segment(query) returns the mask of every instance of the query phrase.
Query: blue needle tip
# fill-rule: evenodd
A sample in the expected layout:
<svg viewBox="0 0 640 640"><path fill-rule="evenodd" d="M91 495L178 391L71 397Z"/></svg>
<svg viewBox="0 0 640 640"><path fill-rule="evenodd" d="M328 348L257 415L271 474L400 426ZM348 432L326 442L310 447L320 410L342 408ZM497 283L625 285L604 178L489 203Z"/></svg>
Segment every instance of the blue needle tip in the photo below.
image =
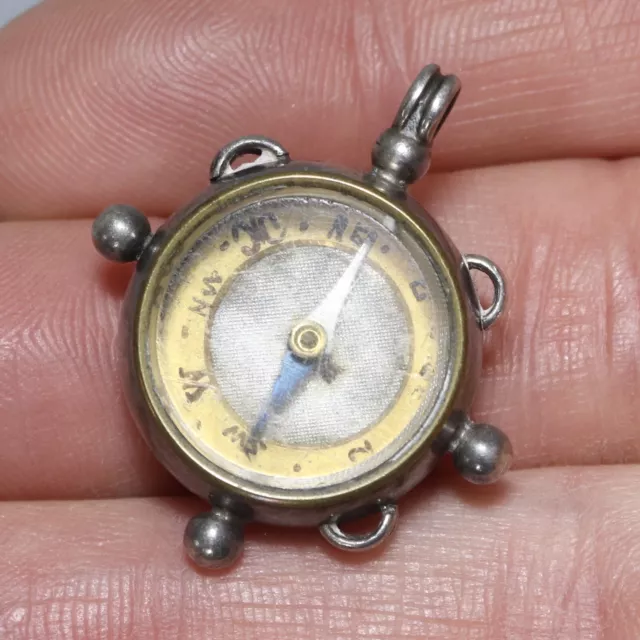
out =
<svg viewBox="0 0 640 640"><path fill-rule="evenodd" d="M289 349L283 359L279 374L274 383L267 405L256 422L251 432L251 438L259 438L264 432L272 414L281 411L299 386L313 369L314 365L314 361L303 361L295 357L291 351Z"/></svg>

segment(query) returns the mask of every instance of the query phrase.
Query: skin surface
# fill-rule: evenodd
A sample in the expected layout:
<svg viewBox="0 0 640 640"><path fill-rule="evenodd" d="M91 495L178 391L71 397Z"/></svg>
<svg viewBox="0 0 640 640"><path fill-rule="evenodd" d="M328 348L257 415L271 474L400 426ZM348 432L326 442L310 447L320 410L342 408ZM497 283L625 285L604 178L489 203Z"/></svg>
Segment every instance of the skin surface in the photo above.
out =
<svg viewBox="0 0 640 640"><path fill-rule="evenodd" d="M636 257L640 230L640 57L640 4L632 0L415 0L233 1L169 0L49 0L0 32L0 605L0 639L191 639L460 638L476 640L636 640L640 635L640 397L640 282ZM209 163L218 147L238 136L259 133L279 139L294 157L366 169L371 143L390 121L410 80L429 61L461 76L464 92L437 141L432 172L414 191L463 251L487 254L503 268L509 284L508 310L487 336L483 377L473 417L500 425L513 439L516 469L494 488L468 487L452 473L449 461L402 503L399 529L388 545L371 556L346 557L330 549L316 533L250 526L244 560L237 569L209 578L184 562L180 539L187 519L201 508L155 463L127 414L119 381L115 339L120 303L131 269L105 263L90 244L90 221L109 202L128 202L162 218L205 186Z"/></svg>

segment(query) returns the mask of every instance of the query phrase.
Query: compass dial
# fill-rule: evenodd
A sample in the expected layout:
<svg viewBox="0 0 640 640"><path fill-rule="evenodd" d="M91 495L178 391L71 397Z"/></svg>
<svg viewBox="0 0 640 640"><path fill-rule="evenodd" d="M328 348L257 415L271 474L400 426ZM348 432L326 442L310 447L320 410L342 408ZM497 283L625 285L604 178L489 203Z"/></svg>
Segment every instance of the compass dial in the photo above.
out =
<svg viewBox="0 0 640 640"><path fill-rule="evenodd" d="M300 490L331 491L360 479L402 453L430 423L448 393L459 328L453 320L451 284L405 222L351 196L323 191L284 189L268 197L243 199L221 215L204 216L185 230L161 256L144 294L148 318L143 322L145 351L142 376L152 401L192 449L235 482L270 488L282 495Z"/></svg>

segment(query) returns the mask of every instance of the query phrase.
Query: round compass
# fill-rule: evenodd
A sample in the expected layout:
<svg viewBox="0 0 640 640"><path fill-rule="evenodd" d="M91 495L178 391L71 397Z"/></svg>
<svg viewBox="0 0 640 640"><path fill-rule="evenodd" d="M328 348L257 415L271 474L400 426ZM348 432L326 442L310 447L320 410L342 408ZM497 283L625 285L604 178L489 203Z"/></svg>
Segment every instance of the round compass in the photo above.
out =
<svg viewBox="0 0 640 640"><path fill-rule="evenodd" d="M480 363L480 333L494 321L503 305L504 285L500 272L487 258L460 255L437 225L403 191L425 169L430 142L458 91L457 81L428 66L411 89L392 128L382 135L374 151L374 169L363 178L318 165L292 163L280 144L265 138L244 138L222 149L211 167L212 187L169 220L152 236L145 217L129 207L115 206L103 213L94 225L94 242L107 258L139 261L125 308L123 337L131 407L155 454L188 488L210 501L213 510L190 521L185 540L189 555L201 565L221 567L235 559L242 546L242 526L249 518L291 525L317 525L327 540L344 549L369 548L387 536L395 524L396 500L424 477L440 454L450 450L463 475L475 482L493 481L509 466L510 450L507 438L494 427L473 424L466 414ZM373 508L381 510L381 523L371 534L346 534L339 525L343 519L357 516ZM489 310L480 307L469 271L483 270L494 283L495 298ZM237 167L236 161L249 153L258 158Z"/></svg>

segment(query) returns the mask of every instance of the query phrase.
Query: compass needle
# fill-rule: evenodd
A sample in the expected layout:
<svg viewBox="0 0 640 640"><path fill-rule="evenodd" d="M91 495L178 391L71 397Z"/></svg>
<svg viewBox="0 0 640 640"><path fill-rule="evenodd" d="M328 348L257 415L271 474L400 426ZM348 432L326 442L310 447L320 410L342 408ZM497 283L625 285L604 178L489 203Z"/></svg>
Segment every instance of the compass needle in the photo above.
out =
<svg viewBox="0 0 640 640"><path fill-rule="evenodd" d="M304 362L295 358L288 349L282 362L280 371L273 385L270 396L258 419L251 430L249 440L261 439L273 414L282 411L286 405L292 398L296 391L313 370L314 366L312 362Z"/></svg>
<svg viewBox="0 0 640 640"><path fill-rule="evenodd" d="M361 269L372 247L373 238L369 236L362 244L338 281L316 309L307 317L306 322L318 324L325 330L327 345L325 353L330 351L338 320Z"/></svg>

